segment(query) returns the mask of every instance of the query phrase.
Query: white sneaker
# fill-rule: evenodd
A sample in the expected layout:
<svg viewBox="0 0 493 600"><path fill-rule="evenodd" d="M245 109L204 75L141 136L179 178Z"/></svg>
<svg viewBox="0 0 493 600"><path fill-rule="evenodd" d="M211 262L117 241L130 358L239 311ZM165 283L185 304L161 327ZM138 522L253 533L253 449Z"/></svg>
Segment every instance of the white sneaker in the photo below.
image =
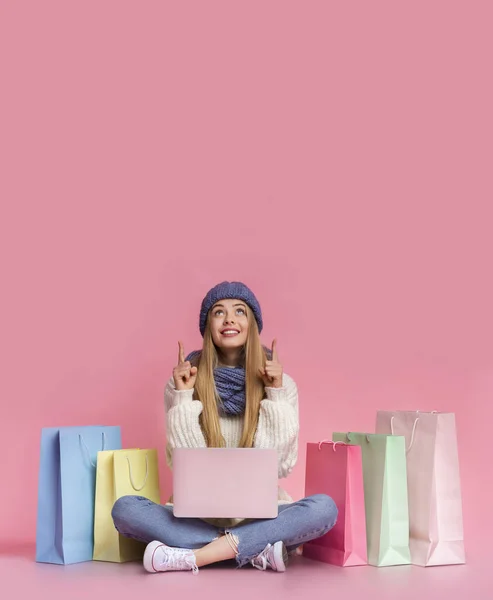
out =
<svg viewBox="0 0 493 600"><path fill-rule="evenodd" d="M251 560L251 564L256 568L260 570L264 570L268 567L275 571L285 572L288 561L288 554L285 546L282 541L278 541L274 545L270 544L267 545L264 550Z"/></svg>
<svg viewBox="0 0 493 600"><path fill-rule="evenodd" d="M147 545L143 559L143 565L146 570L151 573L169 571L188 570L192 570L193 574L197 574L199 570L197 566L194 552L189 549L176 548L168 546L158 541L153 541Z"/></svg>

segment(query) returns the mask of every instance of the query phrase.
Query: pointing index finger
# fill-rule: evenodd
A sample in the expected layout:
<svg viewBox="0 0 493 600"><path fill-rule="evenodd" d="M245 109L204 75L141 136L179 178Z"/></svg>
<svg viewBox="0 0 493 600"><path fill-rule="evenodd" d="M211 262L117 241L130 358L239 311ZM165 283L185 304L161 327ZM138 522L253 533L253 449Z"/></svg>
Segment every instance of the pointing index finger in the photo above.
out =
<svg viewBox="0 0 493 600"><path fill-rule="evenodd" d="M184 363L185 361L185 357L184 352L183 345L181 341L178 342L179 347L179 351L178 358L179 363Z"/></svg>
<svg viewBox="0 0 493 600"><path fill-rule="evenodd" d="M274 361L278 362L277 343L277 339L274 339L272 343L272 356L271 360Z"/></svg>

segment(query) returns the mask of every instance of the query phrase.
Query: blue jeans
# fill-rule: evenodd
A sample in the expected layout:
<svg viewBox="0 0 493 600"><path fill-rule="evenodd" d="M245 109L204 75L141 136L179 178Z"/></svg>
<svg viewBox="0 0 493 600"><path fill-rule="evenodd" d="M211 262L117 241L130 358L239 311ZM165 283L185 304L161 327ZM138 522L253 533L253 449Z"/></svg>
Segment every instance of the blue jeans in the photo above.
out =
<svg viewBox="0 0 493 600"><path fill-rule="evenodd" d="M141 496L124 496L116 501L112 510L112 515L115 526L120 534L147 543L156 540L173 547L196 549L203 547L227 531L236 536L238 540L238 553L236 560L240 567L246 564L263 550L268 543L273 544L278 541L283 541L289 552L304 543L324 535L335 525L338 511L334 501L326 494L316 494L290 504L279 505L277 518L271 519L258 519L227 529L219 528L197 518L178 518L173 515L172 507L157 504Z"/></svg>

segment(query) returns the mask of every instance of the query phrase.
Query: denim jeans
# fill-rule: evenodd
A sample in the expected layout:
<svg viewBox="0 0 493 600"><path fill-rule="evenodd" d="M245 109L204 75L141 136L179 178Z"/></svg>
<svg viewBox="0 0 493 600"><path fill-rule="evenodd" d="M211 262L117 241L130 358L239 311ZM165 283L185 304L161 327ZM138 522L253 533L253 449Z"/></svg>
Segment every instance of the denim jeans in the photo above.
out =
<svg viewBox="0 0 493 600"><path fill-rule="evenodd" d="M279 505L277 518L271 519L258 519L244 523L228 529L219 528L197 518L178 518L173 515L172 507L157 504L141 496L124 496L116 501L112 510L112 515L115 526L120 534L147 543L156 540L173 547L196 549L203 547L227 531L236 536L238 541L238 554L235 559L240 567L246 564L263 550L268 543L283 541L289 552L302 544L325 534L335 525L338 511L334 501L326 494L315 494L290 504Z"/></svg>

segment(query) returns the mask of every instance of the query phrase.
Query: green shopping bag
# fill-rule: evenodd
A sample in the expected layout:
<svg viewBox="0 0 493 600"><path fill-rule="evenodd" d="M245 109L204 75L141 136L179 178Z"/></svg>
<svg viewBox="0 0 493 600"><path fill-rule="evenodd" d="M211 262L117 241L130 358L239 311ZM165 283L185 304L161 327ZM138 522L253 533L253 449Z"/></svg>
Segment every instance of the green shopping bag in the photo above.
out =
<svg viewBox="0 0 493 600"><path fill-rule="evenodd" d="M375 566L385 566L410 564L409 535L409 523L405 436L382 435L350 432L351 433L333 433L333 440L361 446L362 452L368 553L368 564Z"/></svg>

